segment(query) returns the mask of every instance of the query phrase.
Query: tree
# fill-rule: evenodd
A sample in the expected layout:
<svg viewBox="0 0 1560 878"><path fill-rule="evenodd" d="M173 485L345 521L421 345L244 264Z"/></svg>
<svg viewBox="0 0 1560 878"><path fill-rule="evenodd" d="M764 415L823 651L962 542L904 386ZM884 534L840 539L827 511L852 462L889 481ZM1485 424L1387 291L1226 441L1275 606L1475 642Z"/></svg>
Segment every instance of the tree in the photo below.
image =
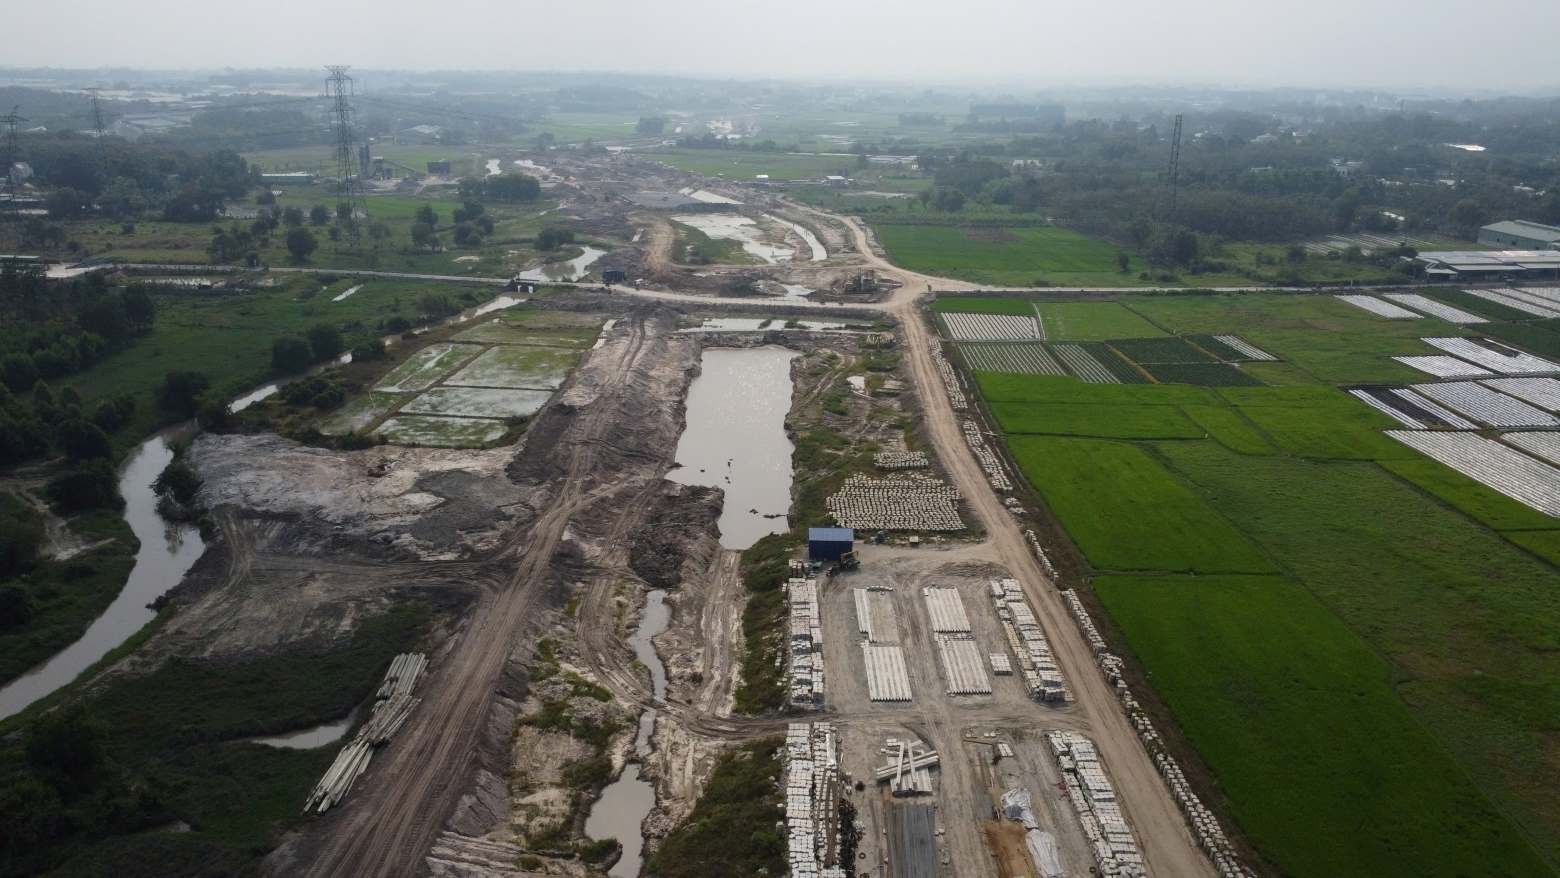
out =
<svg viewBox="0 0 1560 878"><path fill-rule="evenodd" d="M307 338L312 354L313 359L317 362L332 359L340 355L344 349L344 341L340 330L334 326L326 324L320 324L310 328L307 333Z"/></svg>
<svg viewBox="0 0 1560 878"><path fill-rule="evenodd" d="M288 336L273 340L271 363L273 371L282 374L295 374L306 370L313 361L313 352L307 339L295 336Z"/></svg>
<svg viewBox="0 0 1560 878"><path fill-rule="evenodd" d="M290 229L300 227L304 221L304 215L302 210L295 206L290 206L283 209L282 214L282 222ZM323 208L316 206L315 210L323 210Z"/></svg>
<svg viewBox="0 0 1560 878"><path fill-rule="evenodd" d="M185 370L168 372L158 392L158 404L163 410L181 417L190 418L195 414L198 398L210 386L210 379L202 372Z"/></svg>
<svg viewBox="0 0 1560 878"><path fill-rule="evenodd" d="M95 459L109 459L112 455L112 444L107 435L101 428L83 418L78 416L68 419L60 425L58 433L60 446L69 460L76 462Z"/></svg>
<svg viewBox="0 0 1560 878"><path fill-rule="evenodd" d="M438 217L436 212L431 205L424 204L418 207L414 214L414 218L415 222L425 224L432 228L436 228L438 224Z"/></svg>
<svg viewBox="0 0 1560 878"><path fill-rule="evenodd" d="M420 249L431 249L437 241L433 226L425 222L415 222L411 228L411 237L413 245Z"/></svg>
<svg viewBox="0 0 1560 878"><path fill-rule="evenodd" d="M318 243L314 235L304 228L299 227L289 231L285 239L285 243L288 250L295 262L305 262L308 258L318 247Z"/></svg>

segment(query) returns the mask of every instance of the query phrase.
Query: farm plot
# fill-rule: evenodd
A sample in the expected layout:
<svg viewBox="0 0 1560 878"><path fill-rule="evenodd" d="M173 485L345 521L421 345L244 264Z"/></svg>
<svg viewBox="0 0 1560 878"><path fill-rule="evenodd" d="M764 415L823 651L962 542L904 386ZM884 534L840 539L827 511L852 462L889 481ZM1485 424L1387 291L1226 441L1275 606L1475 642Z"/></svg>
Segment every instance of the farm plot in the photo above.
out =
<svg viewBox="0 0 1560 878"><path fill-rule="evenodd" d="M1541 427L1560 426L1560 419L1522 401L1490 389L1476 382L1467 381L1412 385L1415 391L1476 421L1491 427Z"/></svg>
<svg viewBox="0 0 1560 878"><path fill-rule="evenodd" d="M1086 383L1097 384L1110 384L1121 383L1114 373L1080 345L1072 344L1060 344L1052 346L1053 351L1079 379Z"/></svg>
<svg viewBox="0 0 1560 878"><path fill-rule="evenodd" d="M446 386L543 389L554 390L560 387L577 361L578 354L570 350L500 345L489 349L444 382Z"/></svg>
<svg viewBox="0 0 1560 878"><path fill-rule="evenodd" d="M1422 315L1376 297L1367 295L1338 295L1334 298L1382 317L1390 319L1422 319Z"/></svg>
<svg viewBox="0 0 1560 878"><path fill-rule="evenodd" d="M1035 316L949 312L942 314L942 320L951 338L956 341L1034 340L1040 338L1040 329Z"/></svg>
<svg viewBox="0 0 1560 878"><path fill-rule="evenodd" d="M1472 362L1492 371L1505 375L1530 375L1560 372L1560 366L1536 356L1491 341L1483 345L1471 339L1455 337L1422 338L1425 343L1455 356Z"/></svg>
<svg viewBox="0 0 1560 878"><path fill-rule="evenodd" d="M497 419L502 427L502 419L529 416L542 408L551 396L549 391L490 388L458 387L438 387L427 391L402 407L401 412L409 414L420 414L455 417Z"/></svg>
<svg viewBox="0 0 1560 878"><path fill-rule="evenodd" d="M376 432L387 441L398 444L439 447L472 447L485 445L500 439L507 431L507 425L503 421L490 419L416 416L398 415L387 420Z"/></svg>
<svg viewBox="0 0 1560 878"><path fill-rule="evenodd" d="M426 346L409 357L377 383L373 389L384 392L406 392L426 390L445 376L464 365L483 351L482 347L472 344L439 343Z"/></svg>
<svg viewBox="0 0 1560 878"><path fill-rule="evenodd" d="M1509 432L1501 435L1503 441L1522 449L1555 465L1560 466L1560 433L1550 432Z"/></svg>
<svg viewBox="0 0 1560 878"><path fill-rule="evenodd" d="M1180 337L1170 336L1145 339L1126 339L1112 340L1107 343L1136 364L1154 364L1211 363L1216 359Z"/></svg>
<svg viewBox="0 0 1560 878"><path fill-rule="evenodd" d="M1442 378L1463 378L1488 376L1492 373L1480 367L1454 357L1442 355L1428 355L1426 356L1393 356L1393 360L1430 375Z"/></svg>
<svg viewBox="0 0 1560 878"><path fill-rule="evenodd" d="M1386 434L1455 470L1521 503L1552 517L1560 518L1560 470L1493 440L1466 433L1434 433L1393 430Z"/></svg>
<svg viewBox="0 0 1560 878"><path fill-rule="evenodd" d="M374 392L368 392L352 400L323 420L318 427L321 433L332 436L342 435L367 428L394 409L406 397L402 395Z"/></svg>
<svg viewBox="0 0 1560 878"><path fill-rule="evenodd" d="M965 343L957 347L972 370L983 371L1060 376L1066 374L1061 365L1043 345L1036 343L1025 344L1019 343Z"/></svg>
<svg viewBox="0 0 1560 878"><path fill-rule="evenodd" d="M1475 324L1489 322L1485 318L1433 300L1422 295L1401 293L1389 293L1383 297L1402 306L1410 308L1455 324Z"/></svg>
<svg viewBox="0 0 1560 878"><path fill-rule="evenodd" d="M1550 303L1541 298L1537 299L1544 304L1537 304L1526 296L1518 295L1518 291L1510 290L1486 290L1470 289L1463 292L1476 297L1532 316L1543 317L1560 317L1560 303Z"/></svg>
<svg viewBox="0 0 1560 878"><path fill-rule="evenodd" d="M1501 378L1481 381L1482 384L1551 411L1560 412L1560 381L1552 378Z"/></svg>

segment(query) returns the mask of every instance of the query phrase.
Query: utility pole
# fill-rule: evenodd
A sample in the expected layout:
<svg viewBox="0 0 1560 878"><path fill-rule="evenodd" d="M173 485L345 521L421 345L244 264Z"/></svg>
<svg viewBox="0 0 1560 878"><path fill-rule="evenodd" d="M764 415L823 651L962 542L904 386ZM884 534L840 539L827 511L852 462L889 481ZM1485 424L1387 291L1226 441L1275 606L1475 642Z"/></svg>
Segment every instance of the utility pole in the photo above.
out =
<svg viewBox="0 0 1560 878"><path fill-rule="evenodd" d="M340 202L347 205L346 231L350 245L355 250L359 242L359 227L357 216L360 199L358 194L359 182L355 142L356 138L352 123L353 78L347 75L348 66L332 65L326 67L330 74L326 80L326 95L332 102L332 111L334 119L337 171L340 181Z"/></svg>
<svg viewBox="0 0 1560 878"><path fill-rule="evenodd" d="M0 194L5 202L0 207L5 221L14 227L16 222L17 196L16 181L14 177L14 165L19 155L18 148L17 127L19 123L29 121L17 113L18 106L13 106L12 112L0 117L0 124L4 125L6 130L3 159L0 169L3 174L0 178Z"/></svg>
<svg viewBox="0 0 1560 878"><path fill-rule="evenodd" d="M1177 114L1174 123L1168 172L1168 179L1170 190L1170 197L1168 218L1173 220L1177 210L1179 166L1183 123L1183 114Z"/></svg>

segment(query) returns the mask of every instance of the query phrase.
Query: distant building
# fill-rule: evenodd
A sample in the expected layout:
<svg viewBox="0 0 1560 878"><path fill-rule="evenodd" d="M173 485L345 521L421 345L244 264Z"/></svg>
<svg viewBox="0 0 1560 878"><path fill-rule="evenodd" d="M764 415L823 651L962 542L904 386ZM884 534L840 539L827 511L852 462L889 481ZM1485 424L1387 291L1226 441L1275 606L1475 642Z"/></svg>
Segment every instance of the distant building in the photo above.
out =
<svg viewBox="0 0 1560 878"><path fill-rule="evenodd" d="M1510 220L1490 224L1481 228L1477 239L1479 244L1517 250L1560 250L1560 227L1523 220Z"/></svg>
<svg viewBox="0 0 1560 878"><path fill-rule="evenodd" d="M437 126L424 124L405 129L398 133L397 138L401 143L435 144L440 142L444 133L444 128Z"/></svg>

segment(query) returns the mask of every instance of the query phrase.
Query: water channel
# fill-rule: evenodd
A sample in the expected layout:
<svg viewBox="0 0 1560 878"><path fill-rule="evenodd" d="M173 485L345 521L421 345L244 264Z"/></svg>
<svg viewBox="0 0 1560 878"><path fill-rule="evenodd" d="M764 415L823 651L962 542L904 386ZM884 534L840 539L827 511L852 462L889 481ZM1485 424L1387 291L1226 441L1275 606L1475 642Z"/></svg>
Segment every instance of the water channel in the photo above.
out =
<svg viewBox="0 0 1560 878"><path fill-rule="evenodd" d="M166 522L157 512L157 497L151 485L174 456L165 433L148 439L131 455L121 470L119 489L126 503L124 517L140 543L133 568L120 594L77 641L0 690L0 719L16 714L35 701L65 685L123 643L156 616L147 605L175 586L204 551L204 543L196 527Z"/></svg>
<svg viewBox="0 0 1560 878"><path fill-rule="evenodd" d="M706 348L701 357L701 371L688 392L686 424L674 458L682 466L667 477L680 483L716 486L725 490L725 502L719 523L722 547L735 550L749 547L762 536L786 530L792 478L791 458L793 446L783 427L793 394L789 367L797 352L776 347L742 349ZM639 761L648 756L657 712L649 708L641 715L633 758L592 807L586 822L586 834L593 838L615 838L622 846L622 855L609 872L612 878L637 878L643 866L643 821L655 804L654 786L642 777ZM629 641L637 659L650 670L654 699L659 703L666 692L666 673L652 640L668 626L671 612L664 602L665 590L649 591L640 625Z"/></svg>

